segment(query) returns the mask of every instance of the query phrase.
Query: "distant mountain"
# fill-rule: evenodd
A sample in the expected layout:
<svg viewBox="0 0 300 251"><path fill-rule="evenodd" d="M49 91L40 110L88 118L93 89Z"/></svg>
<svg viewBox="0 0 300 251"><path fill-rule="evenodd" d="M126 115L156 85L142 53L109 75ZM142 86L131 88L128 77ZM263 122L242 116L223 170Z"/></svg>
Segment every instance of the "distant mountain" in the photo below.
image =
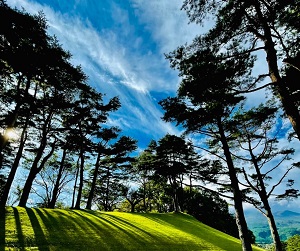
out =
<svg viewBox="0 0 300 251"><path fill-rule="evenodd" d="M277 217L287 217L300 216L300 213L295 212L287 210L283 211L281 211L274 213L274 216Z"/></svg>
<svg viewBox="0 0 300 251"><path fill-rule="evenodd" d="M300 213L288 210L278 211L273 213L279 233L281 240L284 241L293 235L300 234ZM246 215L248 226L253 232L256 238L256 242L260 244L269 244L273 242L271 236L270 231L266 217L257 211L250 210L246 212Z"/></svg>

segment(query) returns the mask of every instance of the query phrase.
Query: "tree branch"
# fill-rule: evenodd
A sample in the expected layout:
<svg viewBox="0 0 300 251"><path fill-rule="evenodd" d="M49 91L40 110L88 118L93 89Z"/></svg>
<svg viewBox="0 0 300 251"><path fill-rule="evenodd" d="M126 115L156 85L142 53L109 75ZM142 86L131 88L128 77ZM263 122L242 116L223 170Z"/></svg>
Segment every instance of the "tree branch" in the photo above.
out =
<svg viewBox="0 0 300 251"><path fill-rule="evenodd" d="M217 154L210 151L209 150L199 146L195 146L193 147L198 148L211 154L221 159L226 162L226 159L223 157Z"/></svg>
<svg viewBox="0 0 300 251"><path fill-rule="evenodd" d="M254 81L256 82L252 84L250 88L247 89L249 90L240 91L242 90L231 89L236 92L238 93L236 94L242 94L251 93L265 88L269 86L271 86L275 84L274 82L269 83L254 89L250 89L259 81L260 78L265 77L270 75L268 74L262 74L264 75L260 75L256 81Z"/></svg>
<svg viewBox="0 0 300 251"><path fill-rule="evenodd" d="M278 186L287 175L289 172L291 170L295 167L293 166L289 168L288 169L281 178L278 182L278 183L275 184L267 195L267 197L269 197L277 186Z"/></svg>

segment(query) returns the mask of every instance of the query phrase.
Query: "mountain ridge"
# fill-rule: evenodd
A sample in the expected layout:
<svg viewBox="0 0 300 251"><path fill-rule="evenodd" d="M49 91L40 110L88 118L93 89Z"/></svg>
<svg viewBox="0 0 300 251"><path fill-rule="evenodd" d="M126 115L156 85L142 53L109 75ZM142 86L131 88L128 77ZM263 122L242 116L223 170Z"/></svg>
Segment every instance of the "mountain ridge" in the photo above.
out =
<svg viewBox="0 0 300 251"><path fill-rule="evenodd" d="M277 217L287 217L296 216L300 216L300 213L289 210L286 210L282 211L278 211L274 213L274 216Z"/></svg>

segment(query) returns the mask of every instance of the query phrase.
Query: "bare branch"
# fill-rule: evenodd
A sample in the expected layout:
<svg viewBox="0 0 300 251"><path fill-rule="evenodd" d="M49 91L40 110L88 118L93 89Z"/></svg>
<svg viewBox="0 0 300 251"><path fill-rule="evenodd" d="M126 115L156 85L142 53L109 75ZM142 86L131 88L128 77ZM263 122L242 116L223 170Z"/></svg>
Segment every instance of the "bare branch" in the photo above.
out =
<svg viewBox="0 0 300 251"><path fill-rule="evenodd" d="M261 50L264 50L265 49L264 45L263 47L252 48L248 50L238 53L229 55L224 57L220 57L219 59L223 60L231 58L235 58L242 55L249 54L249 53Z"/></svg>
<svg viewBox="0 0 300 251"><path fill-rule="evenodd" d="M254 89L250 89L260 80L258 79L255 81L256 82L252 84L250 88L247 89L249 90L239 91L241 90L231 89L234 91L238 93L238 94L242 94L251 93L265 88L269 86L271 86L275 84L275 82L272 82L259 87ZM265 75L261 75L257 78L268 76L268 74L263 74Z"/></svg>
<svg viewBox="0 0 300 251"><path fill-rule="evenodd" d="M259 193L259 189L253 185L249 179L247 174L244 168L242 168L242 171L244 175L245 179L248 184L249 187L253 189L256 193Z"/></svg>
<svg viewBox="0 0 300 251"><path fill-rule="evenodd" d="M250 201L246 201L252 205L265 216L267 217L266 213L258 206L255 204L250 202Z"/></svg>
<svg viewBox="0 0 300 251"><path fill-rule="evenodd" d="M276 38L280 41L280 43L288 58L289 58L289 51L285 45L281 35L277 30L273 24L271 27L271 29L277 34Z"/></svg>
<svg viewBox="0 0 300 251"><path fill-rule="evenodd" d="M287 170L278 182L273 186L272 187L272 188L269 192L267 196L268 197L270 196L276 187L280 184L281 184L281 183L285 177L286 177L290 170L291 170L295 167L293 166L287 169Z"/></svg>
<svg viewBox="0 0 300 251"><path fill-rule="evenodd" d="M286 160L288 156L288 155L287 153L277 165L276 165L263 175L263 177L264 177L280 166L284 160Z"/></svg>

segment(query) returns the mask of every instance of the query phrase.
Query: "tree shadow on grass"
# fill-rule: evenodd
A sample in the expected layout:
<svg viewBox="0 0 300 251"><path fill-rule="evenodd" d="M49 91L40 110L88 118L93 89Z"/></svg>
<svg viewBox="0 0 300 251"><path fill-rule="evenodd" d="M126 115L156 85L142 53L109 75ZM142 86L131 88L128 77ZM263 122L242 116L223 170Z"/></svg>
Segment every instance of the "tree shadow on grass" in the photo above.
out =
<svg viewBox="0 0 300 251"><path fill-rule="evenodd" d="M25 244L24 237L22 230L22 228L20 216L17 208L13 207L14 216L16 225L16 229L18 241L19 247L21 251L25 250L24 248Z"/></svg>
<svg viewBox="0 0 300 251"><path fill-rule="evenodd" d="M51 246L55 246L58 250L87 250L88 247L90 251L91 250L110 250L110 243L107 244L107 238L114 238L114 234L108 231L106 226L99 226L89 219L82 216L78 217L78 214L72 211L64 210L65 211L56 210L38 209L37 212L42 220L44 224L47 229L49 234L48 238Z"/></svg>
<svg viewBox="0 0 300 251"><path fill-rule="evenodd" d="M31 223L35 236L35 244L39 249L41 251L50 251L49 247L48 246L48 242L40 223L37 217L36 212L39 209L30 208L26 208L26 211Z"/></svg>
<svg viewBox="0 0 300 251"><path fill-rule="evenodd" d="M93 229L101 236L105 237L106 238L100 240L105 242L103 243L108 245L106 246L110 246L112 243L116 247L122 247L122 250L127 250L127 246L125 244L124 246L124 241L128 241L128 238L121 238L122 234L121 236L119 232L115 231L112 230L112 226L116 228L117 230L121 230L118 226L104 219L99 219L95 220L88 217L84 214L80 214L80 210L72 210L73 213L78 215L77 219L80 219L80 221L84 221L88 226L88 227ZM96 216L92 215L93 219L94 218Z"/></svg>
<svg viewBox="0 0 300 251"><path fill-rule="evenodd" d="M59 246L65 246L69 245L70 250L75 249L84 249L84 238L88 238L85 231L86 230L86 222L81 221L70 214L66 214L66 213L55 210L55 214L51 211L41 209L38 212L40 216L43 220L45 225L49 232L49 238L54 245ZM60 231L62 227L65 231Z"/></svg>
<svg viewBox="0 0 300 251"><path fill-rule="evenodd" d="M118 248L118 250L144 250L147 239L149 243L151 238L147 238L142 233L140 228L133 227L133 225L126 222L122 222L117 218L113 218L104 213L102 218L99 214L94 214L93 211L82 210L83 214L78 210L74 210L73 212L81 216L90 226L94 226L99 231L99 227L101 224L107 229L109 229L109 235L105 236L110 239L109 243L111 244L116 243L115 248ZM91 216L87 217L88 213Z"/></svg>
<svg viewBox="0 0 300 251"><path fill-rule="evenodd" d="M37 209L36 212L39 216L43 222L44 225L47 230L48 234L48 241L51 246L56 248L56 250L64 250L68 249L68 245L73 242L76 238L76 231L68 231L71 225L71 229L73 225L74 224L72 220L67 218L64 214L58 211L55 211L55 215L58 217L53 217L52 209L50 214L47 210L48 209ZM63 228L65 231L60 230ZM71 247L70 250L72 250Z"/></svg>
<svg viewBox="0 0 300 251"><path fill-rule="evenodd" d="M5 212L6 212L5 208L0 208L0 251L4 251L5 249Z"/></svg>
<svg viewBox="0 0 300 251"><path fill-rule="evenodd" d="M84 210L84 212L92 215L95 217L99 218L101 220L105 220L109 223L112 224L113 221L117 222L117 226L116 224L114 225L119 227L121 226L125 228L129 228L140 237L146 239L152 239L152 240L157 237L156 236L135 225L129 221L116 216L111 214L105 214L89 210ZM107 218L112 219L108 221L105 218L101 217L101 215L105 216Z"/></svg>
<svg viewBox="0 0 300 251"><path fill-rule="evenodd" d="M156 214L151 214L149 215L145 214L145 217L149 219L160 223L166 225L166 224L171 225L175 228L189 234L194 236L200 239L202 239L211 244L225 250L228 249L228 243L232 242L231 243L235 248L235 250L239 250L241 248L241 244L237 241L230 239L225 239L225 233L215 230L204 224L202 226L198 225L203 223L196 224L198 223L192 216L180 213L174 214L168 214L170 215L162 214L164 215ZM173 217L177 214L179 217Z"/></svg>

